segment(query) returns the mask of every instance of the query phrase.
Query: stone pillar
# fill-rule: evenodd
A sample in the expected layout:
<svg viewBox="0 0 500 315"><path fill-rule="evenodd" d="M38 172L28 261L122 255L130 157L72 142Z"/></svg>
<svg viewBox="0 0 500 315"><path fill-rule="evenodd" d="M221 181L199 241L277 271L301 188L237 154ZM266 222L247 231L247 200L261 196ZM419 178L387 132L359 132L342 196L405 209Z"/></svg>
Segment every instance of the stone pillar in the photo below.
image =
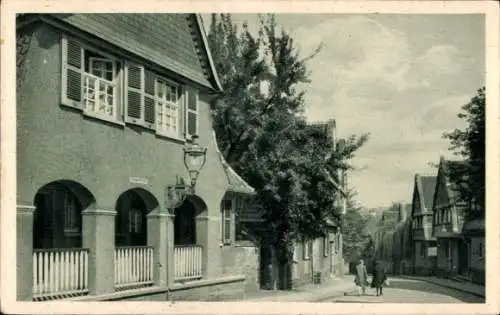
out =
<svg viewBox="0 0 500 315"><path fill-rule="evenodd" d="M17 238L16 257L17 263L16 267L17 279L16 277L17 285L16 295L18 301L32 301L33 297L33 220L35 207L30 205L17 205L16 214L16 229L17 233L16 238Z"/></svg>
<svg viewBox="0 0 500 315"><path fill-rule="evenodd" d="M210 245L209 238L211 237L209 234L209 229L208 225L209 221L209 217L206 215L200 215L196 217L196 244L202 246L202 272L203 278L208 278L212 276L214 272L210 268L208 260L210 249Z"/></svg>
<svg viewBox="0 0 500 315"><path fill-rule="evenodd" d="M174 265L174 255L173 251L174 245L174 239L173 222L174 216L166 212L154 211L148 215L148 237L147 235L148 245L154 247L154 253L153 257L154 261L154 277L155 285L162 286L168 286L172 284L174 275L173 271Z"/></svg>
<svg viewBox="0 0 500 315"><path fill-rule="evenodd" d="M173 284L175 279L174 276L175 261L174 252L174 225L175 215L170 213L166 217L167 244L166 252L167 258L167 284L170 288Z"/></svg>
<svg viewBox="0 0 500 315"><path fill-rule="evenodd" d="M88 268L89 278L89 290L91 295L96 295L114 292L114 260L115 238L115 221L116 211L112 210L104 210L90 209L82 212L82 247L89 249L89 264Z"/></svg>

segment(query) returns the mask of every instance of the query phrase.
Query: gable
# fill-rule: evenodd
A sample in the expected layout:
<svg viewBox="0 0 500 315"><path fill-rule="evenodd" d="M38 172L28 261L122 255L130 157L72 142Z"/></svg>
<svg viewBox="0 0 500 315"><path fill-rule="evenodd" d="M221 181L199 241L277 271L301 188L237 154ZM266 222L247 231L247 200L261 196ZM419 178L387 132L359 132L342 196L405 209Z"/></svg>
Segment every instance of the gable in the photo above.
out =
<svg viewBox="0 0 500 315"><path fill-rule="evenodd" d="M412 217L413 217L421 213L421 206L420 199L418 191L417 179L415 179L414 189L413 193L412 206Z"/></svg>
<svg viewBox="0 0 500 315"><path fill-rule="evenodd" d="M434 200L435 206L435 208L449 204L450 200L448 193L447 185L447 181L443 171L441 168L438 172L438 180L436 186L436 191Z"/></svg>
<svg viewBox="0 0 500 315"><path fill-rule="evenodd" d="M427 212L428 211L432 211L434 196L434 194L436 186L437 177L435 176L421 176L420 178L421 188L423 200L423 204L425 207Z"/></svg>
<svg viewBox="0 0 500 315"><path fill-rule="evenodd" d="M218 91L222 90L218 81L217 75L212 67L210 53L207 46L204 31L196 14L117 14L100 13L96 14L51 14L57 21L61 21L86 32L101 39L182 76L206 88Z"/></svg>

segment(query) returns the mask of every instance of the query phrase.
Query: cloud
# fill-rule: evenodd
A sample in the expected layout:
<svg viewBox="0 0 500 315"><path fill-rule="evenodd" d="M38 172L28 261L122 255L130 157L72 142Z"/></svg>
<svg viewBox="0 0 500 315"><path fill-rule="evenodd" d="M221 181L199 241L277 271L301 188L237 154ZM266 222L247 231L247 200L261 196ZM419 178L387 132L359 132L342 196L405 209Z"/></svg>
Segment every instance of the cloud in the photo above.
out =
<svg viewBox="0 0 500 315"><path fill-rule="evenodd" d="M458 78L470 61L455 46L445 43L436 43L417 51L414 43L410 43L405 33L389 28L367 16L350 16L339 18L334 17L309 27L299 27L294 31L296 42L300 44L302 54L310 53L322 40L327 46L309 64L312 82L307 88L306 99L306 113L310 120L320 120L332 117L337 119L338 132L340 136L370 132L370 139L352 161L354 165L365 170L352 173L352 182L359 192L359 197L366 204L388 204L392 195L397 199L410 197L412 180L414 173L436 172L427 163L438 161L440 155L450 156L448 139L442 139L443 132L459 127L461 122L456 116L471 94L465 94L463 88L458 92L459 82ZM382 189L388 194L380 194L376 189Z"/></svg>
<svg viewBox="0 0 500 315"><path fill-rule="evenodd" d="M370 132L370 140L357 153L352 162L355 166L367 169L353 172L351 181L359 192L358 199L368 206L388 205L394 199L410 200L414 173L431 173L436 172L427 163L438 161L440 155L450 156L448 139L442 139L442 132L462 127L463 123L456 116L460 109L483 83L481 49L471 49L469 42L456 38L458 26L471 27L466 23L448 24L440 22L436 25L447 30L438 36L416 29L415 20L397 17L398 22L387 23L391 18L380 19L370 15L339 15L298 15L278 16L278 22L293 33L294 42L300 49L300 55L304 57L312 53L322 41L325 45L321 52L308 63L312 82L301 87L306 90L306 113L310 121L315 121L336 118L339 137ZM257 22L257 16L242 16L252 25Z"/></svg>

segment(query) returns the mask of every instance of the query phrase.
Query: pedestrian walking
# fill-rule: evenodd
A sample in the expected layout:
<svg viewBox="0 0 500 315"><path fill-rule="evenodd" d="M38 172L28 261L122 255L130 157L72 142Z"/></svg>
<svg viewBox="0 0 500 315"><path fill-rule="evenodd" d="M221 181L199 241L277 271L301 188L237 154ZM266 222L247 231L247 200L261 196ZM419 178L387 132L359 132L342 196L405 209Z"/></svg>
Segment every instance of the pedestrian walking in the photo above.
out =
<svg viewBox="0 0 500 315"><path fill-rule="evenodd" d="M366 290L366 287L368 283L368 276L366 266L363 261L364 260L360 259L356 267L356 272L355 283L358 288L358 295L365 294Z"/></svg>
<svg viewBox="0 0 500 315"><path fill-rule="evenodd" d="M371 285L372 288L376 288L376 295L379 296L383 295L383 288L384 284L387 279L384 266L383 265L380 261L376 261L374 267L373 272L373 276L372 280Z"/></svg>

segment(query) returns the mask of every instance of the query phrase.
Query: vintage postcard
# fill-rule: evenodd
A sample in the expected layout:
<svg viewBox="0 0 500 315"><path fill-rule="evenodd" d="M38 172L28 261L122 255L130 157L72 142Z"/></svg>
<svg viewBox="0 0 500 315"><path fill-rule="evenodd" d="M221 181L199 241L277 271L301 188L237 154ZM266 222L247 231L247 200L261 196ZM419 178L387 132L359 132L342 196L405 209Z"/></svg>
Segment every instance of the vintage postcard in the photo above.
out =
<svg viewBox="0 0 500 315"><path fill-rule="evenodd" d="M1 312L8 314L330 314L498 314L499 230L499 142L499 7L492 1L7 1L1 4L1 277Z"/></svg>

